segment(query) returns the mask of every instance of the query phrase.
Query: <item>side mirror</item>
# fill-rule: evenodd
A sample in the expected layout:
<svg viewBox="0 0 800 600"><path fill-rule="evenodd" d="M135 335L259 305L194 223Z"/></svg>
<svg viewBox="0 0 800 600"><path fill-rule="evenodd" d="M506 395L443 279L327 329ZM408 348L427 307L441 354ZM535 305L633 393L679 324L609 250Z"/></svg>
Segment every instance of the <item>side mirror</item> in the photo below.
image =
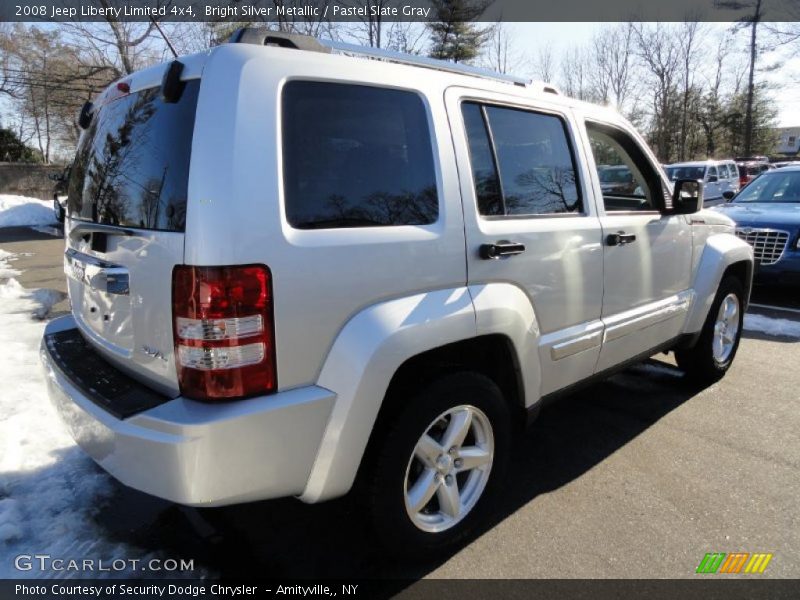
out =
<svg viewBox="0 0 800 600"><path fill-rule="evenodd" d="M713 175L708 177L708 183L714 183L718 182L718 176Z"/></svg>
<svg viewBox="0 0 800 600"><path fill-rule="evenodd" d="M680 179L674 182L674 188L672 200L673 210L675 214L693 214L703 209L703 188L702 181L690 179Z"/></svg>
<svg viewBox="0 0 800 600"><path fill-rule="evenodd" d="M722 193L723 198L727 201L731 201L734 198L735 194L732 190L727 190Z"/></svg>

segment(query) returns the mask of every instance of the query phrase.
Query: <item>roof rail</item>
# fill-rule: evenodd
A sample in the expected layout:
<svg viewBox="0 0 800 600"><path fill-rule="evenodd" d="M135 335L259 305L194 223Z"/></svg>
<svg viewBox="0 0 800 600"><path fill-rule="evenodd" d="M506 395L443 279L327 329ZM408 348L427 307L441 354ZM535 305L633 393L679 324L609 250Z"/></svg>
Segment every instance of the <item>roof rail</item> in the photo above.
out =
<svg viewBox="0 0 800 600"><path fill-rule="evenodd" d="M544 81L532 81L529 83L529 87L536 88L543 92L557 95L561 95L560 90L556 86L551 84Z"/></svg>
<svg viewBox="0 0 800 600"><path fill-rule="evenodd" d="M325 39L319 39L319 43L333 50L347 54L365 56L376 59L396 63L410 65L442 71L501 81L521 86L527 86L531 80L512 75L498 73L490 70L436 59L377 48L363 46Z"/></svg>
<svg viewBox="0 0 800 600"><path fill-rule="evenodd" d="M319 39L309 36L274 31L264 28L256 28L245 27L235 31L229 39L229 43L244 43L260 45L272 45L303 50L328 53L335 51L349 55L362 56L384 61L415 66L505 82L520 86L528 86L532 80L512 75L498 73L490 70L431 58L325 39ZM545 92L558 94L557 88L542 83Z"/></svg>

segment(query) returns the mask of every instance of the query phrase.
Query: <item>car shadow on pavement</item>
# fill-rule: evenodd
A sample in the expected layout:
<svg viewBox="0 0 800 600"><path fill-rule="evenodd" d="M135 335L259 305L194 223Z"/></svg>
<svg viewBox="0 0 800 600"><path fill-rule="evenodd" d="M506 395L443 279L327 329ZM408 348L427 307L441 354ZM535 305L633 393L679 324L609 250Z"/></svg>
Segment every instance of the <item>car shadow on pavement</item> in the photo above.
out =
<svg viewBox="0 0 800 600"><path fill-rule="evenodd" d="M417 580L441 564L448 556L424 563L402 563L385 554L371 536L356 490L345 498L318 505L306 505L292 498L211 509L192 509L157 500L118 484L118 493L95 517L110 537L171 555L193 558L215 578L254 577L286 580L297 578L355 578L386 579L389 586L404 586L387 580ZM651 360L544 408L539 417L521 439L510 470L518 475L506 484L503 497L488 528L492 527L541 494L550 492L576 479L698 393L701 389L688 384L674 365Z"/></svg>
<svg viewBox="0 0 800 600"><path fill-rule="evenodd" d="M41 231L28 226L17 226L0 228L0 243L48 240L56 238L63 237L63 226L54 224L41 227Z"/></svg>

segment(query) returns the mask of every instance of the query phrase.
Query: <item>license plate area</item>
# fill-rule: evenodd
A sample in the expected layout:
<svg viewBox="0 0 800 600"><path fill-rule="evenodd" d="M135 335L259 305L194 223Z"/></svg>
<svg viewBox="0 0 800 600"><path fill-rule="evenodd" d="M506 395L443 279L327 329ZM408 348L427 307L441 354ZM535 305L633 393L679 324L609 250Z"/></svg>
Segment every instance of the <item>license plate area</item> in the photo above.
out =
<svg viewBox="0 0 800 600"><path fill-rule="evenodd" d="M130 280L128 270L124 267L69 248L65 254L65 271L70 289L70 297L73 307L73 313L90 332L95 334L110 349L124 356L129 356L134 346L133 329L131 321L131 301L129 284Z"/></svg>

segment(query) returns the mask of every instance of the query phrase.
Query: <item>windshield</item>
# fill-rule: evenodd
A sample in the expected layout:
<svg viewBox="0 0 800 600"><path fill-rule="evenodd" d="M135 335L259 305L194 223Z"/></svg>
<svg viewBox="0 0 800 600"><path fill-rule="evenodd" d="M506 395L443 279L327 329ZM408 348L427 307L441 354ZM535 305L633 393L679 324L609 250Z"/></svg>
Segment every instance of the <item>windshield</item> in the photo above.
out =
<svg viewBox="0 0 800 600"><path fill-rule="evenodd" d="M685 166L681 167L673 166L665 168L670 181L675 181L679 179L689 179L696 180L703 179L705 174L705 166Z"/></svg>
<svg viewBox="0 0 800 600"><path fill-rule="evenodd" d="M187 81L184 91L176 103L164 103L159 88L152 88L124 96L101 107L82 137L73 166L69 185L68 208L71 217L101 223L145 229L175 231L184 231L191 144L200 80Z"/></svg>
<svg viewBox="0 0 800 600"><path fill-rule="evenodd" d="M777 203L800 202L800 171L783 172L779 171L774 171L763 174L754 180L735 198L734 202L770 202Z"/></svg>

